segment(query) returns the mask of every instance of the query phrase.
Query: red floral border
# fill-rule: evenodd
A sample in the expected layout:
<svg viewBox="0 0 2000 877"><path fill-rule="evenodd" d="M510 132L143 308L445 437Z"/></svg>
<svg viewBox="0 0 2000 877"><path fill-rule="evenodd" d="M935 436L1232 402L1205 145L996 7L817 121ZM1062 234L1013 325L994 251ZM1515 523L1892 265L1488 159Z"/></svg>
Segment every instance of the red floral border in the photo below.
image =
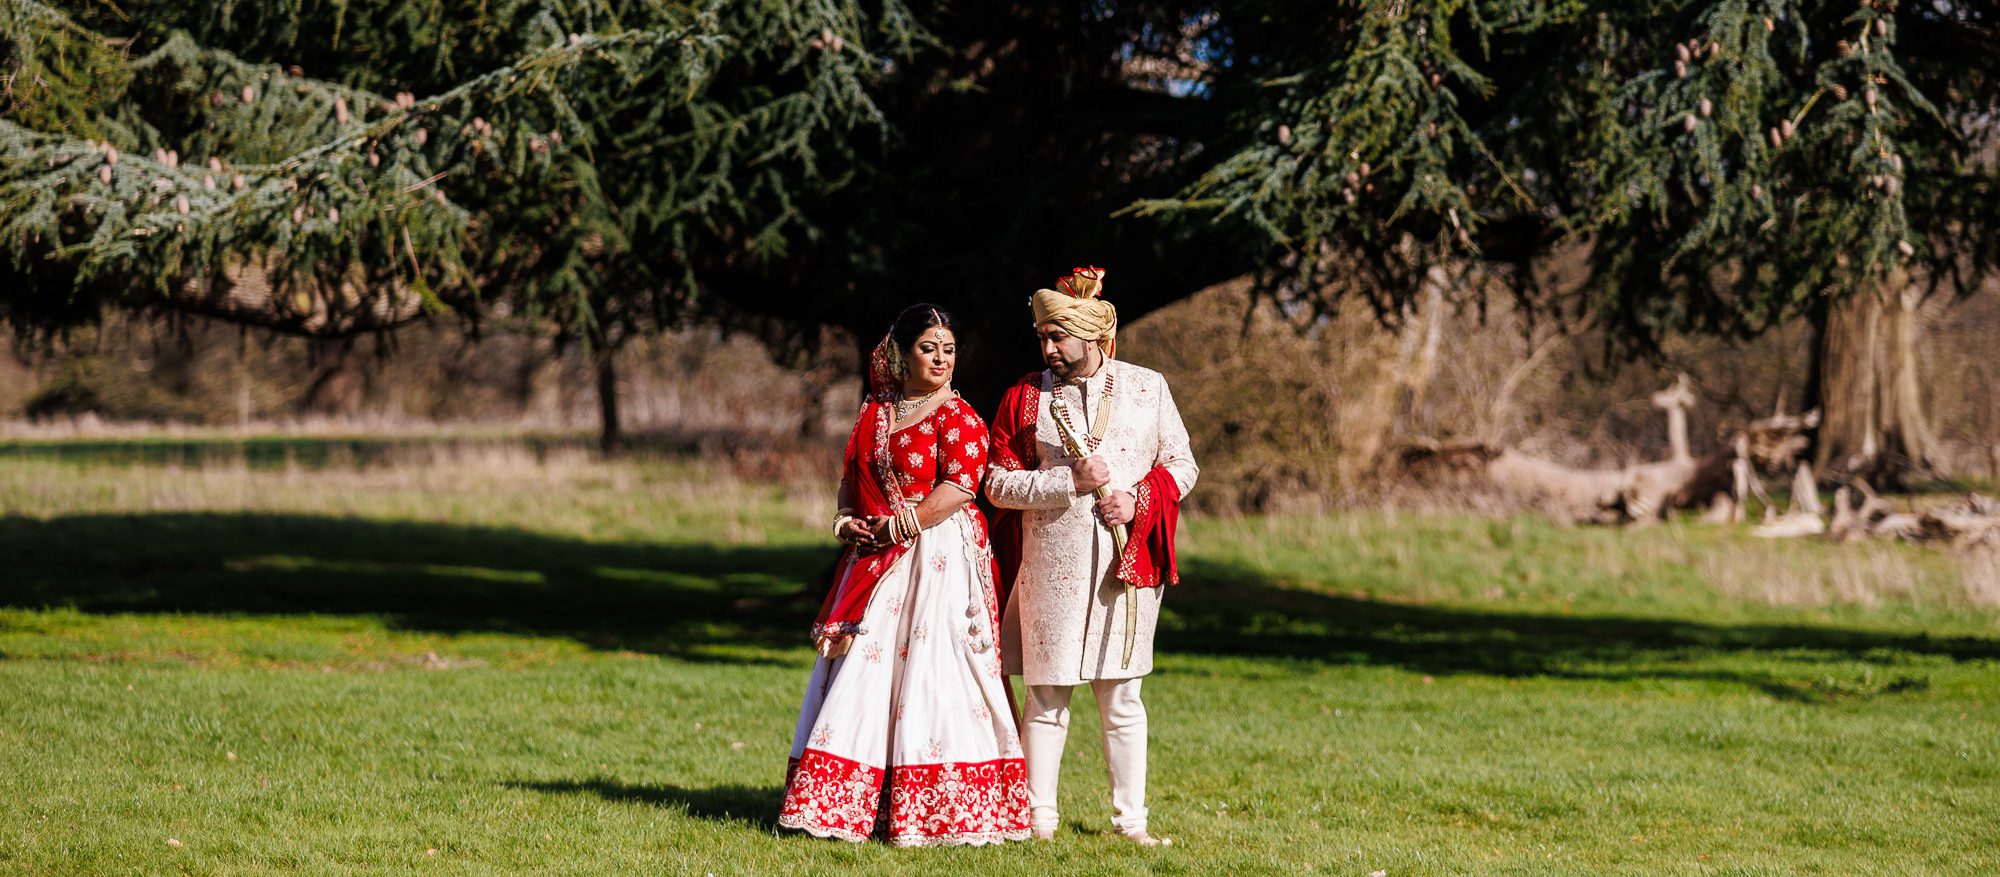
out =
<svg viewBox="0 0 2000 877"><path fill-rule="evenodd" d="M930 845L944 843L981 843L1026 838L1028 830L1028 802L1024 759L1014 758L978 763L953 763L897 766L892 772L890 842L900 845Z"/></svg>
<svg viewBox="0 0 2000 877"><path fill-rule="evenodd" d="M1028 837L1028 806L1024 759L1014 758L975 763L950 763L898 766L890 773L889 841L902 846L991 843ZM884 770L809 748L788 770L787 791L778 824L818 836L865 842L877 822Z"/></svg>
<svg viewBox="0 0 2000 877"><path fill-rule="evenodd" d="M867 840L876 820L883 777L882 769L808 748L794 766L790 767L787 791L778 821L781 826L803 830L820 837L833 837L857 842Z"/></svg>

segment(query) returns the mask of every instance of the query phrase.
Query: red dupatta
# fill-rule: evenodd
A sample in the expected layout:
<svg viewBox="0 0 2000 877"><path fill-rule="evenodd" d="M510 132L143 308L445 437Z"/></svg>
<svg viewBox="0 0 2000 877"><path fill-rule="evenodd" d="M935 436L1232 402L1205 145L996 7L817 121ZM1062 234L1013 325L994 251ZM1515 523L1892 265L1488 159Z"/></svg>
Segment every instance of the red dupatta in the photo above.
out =
<svg viewBox="0 0 2000 877"><path fill-rule="evenodd" d="M1022 378L1006 391L996 414L989 424L990 451L988 465L1010 470L1034 470L1040 468L1036 440L1036 426L1039 415L1041 372L1033 372ZM1022 514L1020 510L996 507L992 520L991 540L999 569L1000 603L1004 606L1016 580L1022 558Z"/></svg>
<svg viewBox="0 0 2000 877"><path fill-rule="evenodd" d="M853 486L856 513L864 518L893 516L906 502L890 453L889 440L895 419L894 402L899 384L893 360L897 358L893 340L887 334L872 352L868 393L851 432L843 456L843 480ZM846 637L858 634L861 618L877 583L908 550L907 542L867 552L857 545L844 546L834 587L828 594L810 633L814 639L827 635Z"/></svg>
<svg viewBox="0 0 2000 877"><path fill-rule="evenodd" d="M1126 550L1121 557L1117 574L1120 580L1139 587L1155 587L1179 582L1175 541L1181 492L1179 486L1165 467L1155 466L1135 489L1135 511Z"/></svg>

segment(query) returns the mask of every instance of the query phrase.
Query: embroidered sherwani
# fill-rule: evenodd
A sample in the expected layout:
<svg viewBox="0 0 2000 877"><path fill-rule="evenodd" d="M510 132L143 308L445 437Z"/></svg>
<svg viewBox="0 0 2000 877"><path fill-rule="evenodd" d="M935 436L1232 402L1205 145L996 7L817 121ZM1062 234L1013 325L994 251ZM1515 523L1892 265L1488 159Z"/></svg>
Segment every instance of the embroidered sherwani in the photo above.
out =
<svg viewBox="0 0 2000 877"><path fill-rule="evenodd" d="M1075 685L1089 680L1139 678L1152 670L1152 644L1164 587L1140 587L1136 640L1130 666L1122 666L1127 613L1110 530L1095 516L1096 496L1075 493L1069 466L1075 459L1064 450L1049 402L1058 395L1067 402L1073 429L1084 442L1101 424L1101 436L1093 452L1108 464L1110 488L1134 493L1143 513L1152 496L1141 484L1156 467L1163 468L1183 495L1194 486L1199 470L1190 449L1187 433L1162 374L1118 360L1108 360L1082 384L1058 383L1048 371L1027 377L1009 393L1010 402L1037 396L1033 404L1002 405L1002 416L1017 416L1018 422L994 425L995 446L986 477L987 496L998 508L1019 510L1020 559L1002 622L1002 649L1008 673L1022 675L1027 685ZM1031 459L1001 449L1003 436L1032 429Z"/></svg>

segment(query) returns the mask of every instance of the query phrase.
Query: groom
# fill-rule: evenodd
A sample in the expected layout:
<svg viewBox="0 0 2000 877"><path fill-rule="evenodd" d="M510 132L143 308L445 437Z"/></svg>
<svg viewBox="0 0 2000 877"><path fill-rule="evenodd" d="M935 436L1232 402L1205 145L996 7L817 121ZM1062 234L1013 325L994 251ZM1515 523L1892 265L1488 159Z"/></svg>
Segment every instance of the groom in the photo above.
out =
<svg viewBox="0 0 2000 877"><path fill-rule="evenodd" d="M1115 360L1116 308L1101 298L1104 271L1080 268L1030 299L1046 370L1027 375L1008 390L990 426L992 445L985 488L998 509L994 540L1007 600L1001 635L1007 673L1022 675L1027 687L1022 743L1027 764L1032 833L1051 839L1058 825L1057 786L1073 687L1088 681L1098 705L1110 777L1113 827L1142 846L1168 843L1148 835L1145 799L1147 716L1140 695L1143 678L1152 668L1152 642L1164 584L1178 583L1173 540L1180 500L1199 474L1183 423L1160 373ZM1129 531L1123 554L1116 551L1113 527ZM1065 450L1064 426L1080 447L1076 456Z"/></svg>

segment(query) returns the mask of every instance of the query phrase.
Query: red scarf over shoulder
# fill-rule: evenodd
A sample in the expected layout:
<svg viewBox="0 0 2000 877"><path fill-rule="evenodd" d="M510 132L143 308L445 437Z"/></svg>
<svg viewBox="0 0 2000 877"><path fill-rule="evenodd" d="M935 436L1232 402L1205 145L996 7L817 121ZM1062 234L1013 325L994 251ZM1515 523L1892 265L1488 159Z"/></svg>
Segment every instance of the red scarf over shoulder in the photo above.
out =
<svg viewBox="0 0 2000 877"><path fill-rule="evenodd" d="M856 514L865 519L880 516L893 516L905 501L888 443L893 428L897 381L892 337L886 335L870 355L869 393L856 419L844 451L842 480L852 486ZM909 548L907 542L865 552L857 545L845 546L838 564L834 586L827 596L811 631L811 636L855 636L875 586Z"/></svg>
<svg viewBox="0 0 2000 877"><path fill-rule="evenodd" d="M856 514L864 519L894 514L902 494L893 481L895 475L886 455L888 426L893 419L893 403L872 398L864 404L848 440L843 461L843 480L853 485ZM875 586L909 548L908 543L900 543L865 553L857 544L844 547L832 591L827 596L810 634L815 638L825 635L854 636Z"/></svg>

